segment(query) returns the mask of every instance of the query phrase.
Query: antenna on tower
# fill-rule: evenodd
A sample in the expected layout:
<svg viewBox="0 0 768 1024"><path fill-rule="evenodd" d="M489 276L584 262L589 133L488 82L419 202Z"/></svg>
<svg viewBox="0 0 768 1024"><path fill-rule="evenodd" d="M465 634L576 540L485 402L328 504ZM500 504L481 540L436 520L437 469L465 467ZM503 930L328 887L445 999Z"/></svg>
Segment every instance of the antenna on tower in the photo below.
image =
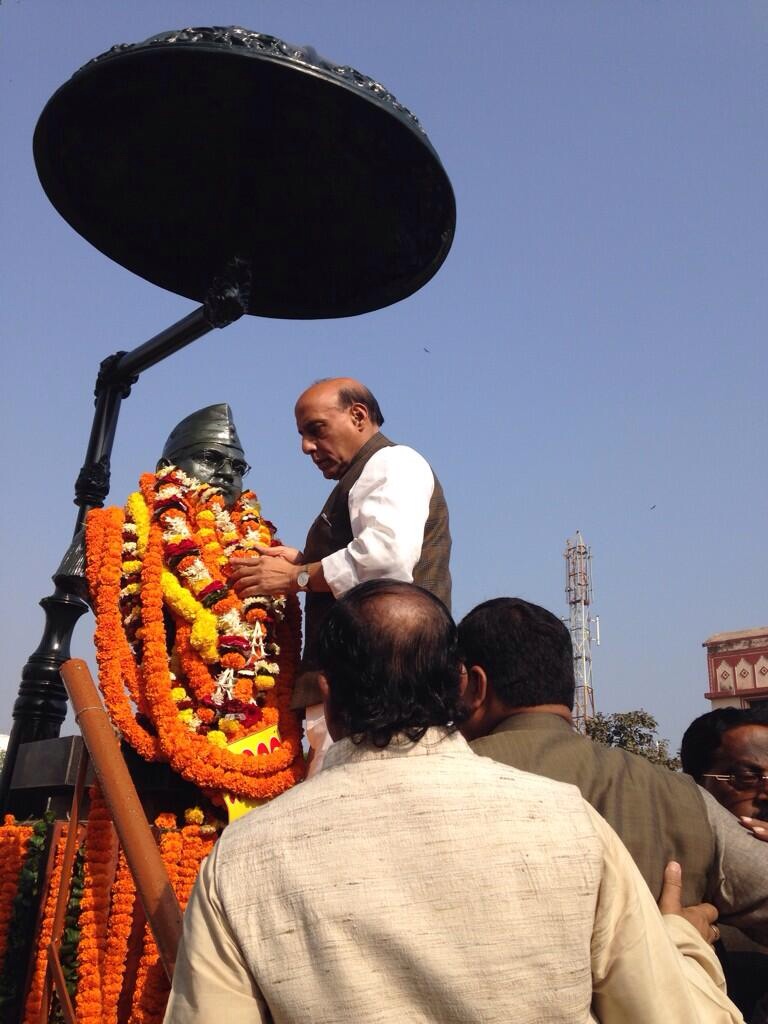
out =
<svg viewBox="0 0 768 1024"><path fill-rule="evenodd" d="M568 623L572 641L575 680L574 723L579 732L585 733L587 721L594 716L594 698L592 682L592 661L591 644L593 639L600 645L599 617L591 618L589 611L592 599L591 560L592 555L579 530L574 537L568 539L564 555L566 563L566 594L569 610Z"/></svg>

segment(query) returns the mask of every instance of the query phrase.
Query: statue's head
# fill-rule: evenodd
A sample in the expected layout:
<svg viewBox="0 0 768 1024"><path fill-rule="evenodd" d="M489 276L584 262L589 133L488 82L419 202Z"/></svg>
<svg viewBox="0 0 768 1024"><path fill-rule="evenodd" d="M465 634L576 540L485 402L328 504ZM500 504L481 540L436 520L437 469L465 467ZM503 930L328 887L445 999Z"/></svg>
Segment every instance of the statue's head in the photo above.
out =
<svg viewBox="0 0 768 1024"><path fill-rule="evenodd" d="M182 471L200 481L221 488L227 507L231 508L242 493L242 480L250 468L246 461L229 406L225 402L204 408L189 415L176 425L169 435L157 466L158 469L170 464L178 466Z"/></svg>

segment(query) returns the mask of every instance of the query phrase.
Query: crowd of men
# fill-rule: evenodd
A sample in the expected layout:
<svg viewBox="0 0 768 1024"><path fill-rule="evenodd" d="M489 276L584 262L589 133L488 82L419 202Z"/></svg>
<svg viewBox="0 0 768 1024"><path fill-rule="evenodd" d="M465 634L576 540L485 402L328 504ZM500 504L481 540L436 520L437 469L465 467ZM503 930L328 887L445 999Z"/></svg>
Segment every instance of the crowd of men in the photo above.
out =
<svg viewBox="0 0 768 1024"><path fill-rule="evenodd" d="M300 398L295 411L304 450L336 485L303 550L283 546L234 567L233 586L241 594L303 589L324 599L310 631L303 682L316 770L309 780L227 827L201 871L188 907L166 1020L176 1024L211 1021L246 1022L521 1022L767 1022L760 946L736 954L724 949L721 928L768 945L768 781L768 720L757 711L714 712L692 723L682 747L685 775L652 764L637 755L593 743L573 729L574 674L570 634L555 614L517 597L484 602L455 625L448 609L450 535L442 490L421 455L381 438L379 405L361 384L344 379L316 384ZM414 544L413 518L425 545Z"/></svg>

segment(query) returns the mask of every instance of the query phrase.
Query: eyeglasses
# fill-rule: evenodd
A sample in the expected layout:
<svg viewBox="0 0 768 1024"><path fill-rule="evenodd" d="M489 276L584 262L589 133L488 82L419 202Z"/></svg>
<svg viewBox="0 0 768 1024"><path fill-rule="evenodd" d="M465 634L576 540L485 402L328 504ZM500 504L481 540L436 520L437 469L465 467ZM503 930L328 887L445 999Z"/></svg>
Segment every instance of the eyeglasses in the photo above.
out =
<svg viewBox="0 0 768 1024"><path fill-rule="evenodd" d="M756 791L762 786L768 785L768 773L763 773L755 769L740 769L729 774L721 774L703 773L702 778L712 778L722 782L726 782L734 789L741 791Z"/></svg>
<svg viewBox="0 0 768 1024"><path fill-rule="evenodd" d="M233 458L215 450L206 450L199 453L197 457L200 461L205 463L216 471L222 470L225 464L229 464L234 474L241 477L245 477L252 467L248 463L241 459L237 458Z"/></svg>

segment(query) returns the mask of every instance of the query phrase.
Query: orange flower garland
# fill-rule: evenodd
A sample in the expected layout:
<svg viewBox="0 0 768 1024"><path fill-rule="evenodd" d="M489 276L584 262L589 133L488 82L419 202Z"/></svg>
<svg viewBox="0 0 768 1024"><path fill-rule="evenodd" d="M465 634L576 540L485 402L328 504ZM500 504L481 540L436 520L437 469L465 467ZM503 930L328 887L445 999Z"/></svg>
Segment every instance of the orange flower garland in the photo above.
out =
<svg viewBox="0 0 768 1024"><path fill-rule="evenodd" d="M32 826L17 825L12 815L7 815L0 829L0 965L3 962L7 946L8 930L13 911L13 903L17 892L19 877L26 854L28 842L32 834Z"/></svg>
<svg viewBox="0 0 768 1024"><path fill-rule="evenodd" d="M137 666L128 645L121 622L119 599L123 513L119 508L111 507L88 515L86 523L86 573L96 616L95 644L99 669L99 684L113 722L136 751L147 760L157 760L159 753L157 738L149 734L136 720L129 700L124 689L124 680L138 703L140 688Z"/></svg>
<svg viewBox="0 0 768 1024"><path fill-rule="evenodd" d="M133 923L133 917L136 894L135 884L122 848L119 852L117 868L112 893L107 940L104 958L104 973L102 991L102 1021L106 1024L118 1024L118 1009L125 971L128 952L128 945Z"/></svg>
<svg viewBox="0 0 768 1024"><path fill-rule="evenodd" d="M138 968L129 1024L158 1024L162 1021L170 990L170 986L161 963L153 935L147 923L144 934L144 948ZM160 831L159 844L160 852L174 890L178 896L179 874L179 862L181 857L183 842L182 834L176 827L175 815L162 813L155 820L155 826Z"/></svg>
<svg viewBox="0 0 768 1024"><path fill-rule="evenodd" d="M203 859L209 854L217 838L217 834L212 827L188 821L182 830L182 851L178 866L176 892L182 911L186 908L188 902Z"/></svg>
<svg viewBox="0 0 768 1024"><path fill-rule="evenodd" d="M131 957L132 934L137 894L123 851L119 850L110 893L115 841L106 807L100 795L95 793L84 845L83 878L84 887L80 900L77 989L74 998L78 1020L118 1024L118 1011L125 995L126 966ZM178 827L174 814L159 815L155 821L161 855L182 909L186 906L201 864L217 840L220 823L210 824L199 807L186 811L184 827ZM144 926L138 966L129 996L131 1024L159 1024L163 1017L169 988L149 926ZM47 955L58 892L62 882L62 869L68 825L64 825L53 850L51 875L43 899L40 930L36 942L31 979L25 1007L24 1024L38 1024L41 1007ZM33 828L16 824L9 816L0 830L0 879L5 878L11 900L16 893L18 876ZM0 941L5 941L7 926L0 933Z"/></svg>
<svg viewBox="0 0 768 1024"><path fill-rule="evenodd" d="M141 478L141 492L130 497L127 516L119 509L92 510L86 524L87 576L97 615L96 642L102 692L115 725L144 758L166 760L181 776L213 794L224 792L259 801L279 794L304 776L299 719L290 709L290 697L300 634L297 598L249 598L244 601L226 587L229 558L273 541L273 527L261 519L255 496L246 491L233 510L227 510L219 492L171 468ZM227 750L227 744L277 724L282 744L268 753L252 755ZM167 617L170 611L174 624L174 653L169 660Z"/></svg>
<svg viewBox="0 0 768 1024"><path fill-rule="evenodd" d="M50 877L37 941L33 972L26 1002L23 1024L38 1024L42 1002L42 997L48 960L48 949L53 930L53 919L59 891L62 880L62 871L68 826L64 824L55 851L53 868Z"/></svg>
<svg viewBox="0 0 768 1024"><path fill-rule="evenodd" d="M116 836L108 809L100 791L95 786L91 792L91 806L87 826L85 845L84 883L79 922L81 935L78 947L78 983L75 1002L78 1024L102 1024L102 988L104 977L104 961L107 938L112 871L116 850Z"/></svg>

